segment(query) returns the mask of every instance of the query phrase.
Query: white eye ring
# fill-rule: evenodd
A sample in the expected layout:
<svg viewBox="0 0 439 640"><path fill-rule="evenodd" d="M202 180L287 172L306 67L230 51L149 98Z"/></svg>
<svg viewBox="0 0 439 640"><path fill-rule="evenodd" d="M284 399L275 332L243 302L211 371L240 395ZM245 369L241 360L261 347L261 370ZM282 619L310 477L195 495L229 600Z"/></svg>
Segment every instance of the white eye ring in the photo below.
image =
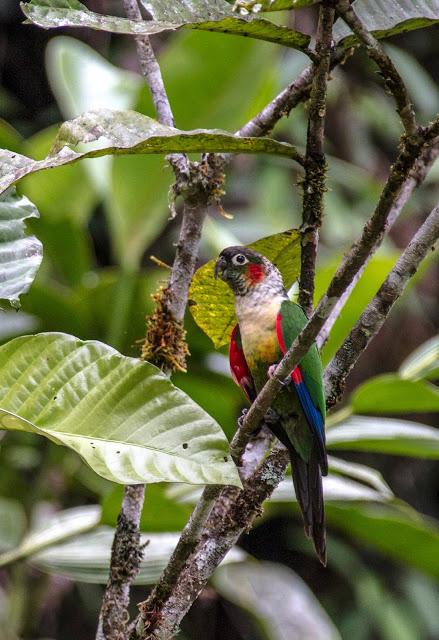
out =
<svg viewBox="0 0 439 640"><path fill-rule="evenodd" d="M244 254L238 254L232 257L232 263L236 265L241 266L249 262L249 261Z"/></svg>

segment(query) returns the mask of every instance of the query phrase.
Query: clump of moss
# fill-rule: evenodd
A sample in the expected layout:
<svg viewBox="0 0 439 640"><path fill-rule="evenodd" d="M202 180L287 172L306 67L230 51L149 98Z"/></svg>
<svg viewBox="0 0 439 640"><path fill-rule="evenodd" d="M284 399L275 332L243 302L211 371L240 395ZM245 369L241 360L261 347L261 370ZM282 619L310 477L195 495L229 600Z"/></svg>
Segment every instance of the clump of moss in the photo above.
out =
<svg viewBox="0 0 439 640"><path fill-rule="evenodd" d="M189 354L186 338L186 332L182 324L174 319L168 307L169 290L167 286L159 288L152 296L155 303L155 311L147 318L146 327L146 335L142 345L141 358L150 362L167 372L181 371L186 373L186 359Z"/></svg>

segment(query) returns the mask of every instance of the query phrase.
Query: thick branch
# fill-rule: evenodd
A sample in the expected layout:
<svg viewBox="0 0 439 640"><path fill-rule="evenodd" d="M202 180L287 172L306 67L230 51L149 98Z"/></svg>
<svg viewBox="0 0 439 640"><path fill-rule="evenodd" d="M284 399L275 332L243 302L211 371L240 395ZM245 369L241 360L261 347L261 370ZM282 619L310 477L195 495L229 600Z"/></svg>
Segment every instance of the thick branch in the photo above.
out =
<svg viewBox="0 0 439 640"><path fill-rule="evenodd" d="M143 554L143 550L140 545L139 524L143 505L145 489L143 485L126 486L121 511L119 515L112 547L110 573L102 603L96 640L124 640L127 636L127 624L129 617L128 611L130 587L134 579L138 575Z"/></svg>
<svg viewBox="0 0 439 640"><path fill-rule="evenodd" d="M414 111L410 98L404 83L401 77L390 58L385 51L383 47L365 27L351 6L349 0L338 0L336 6L337 10L343 19L366 49L368 54L375 62L378 66L383 77L386 86L395 99L397 109L403 125L407 134L411 136L416 136L418 128Z"/></svg>
<svg viewBox="0 0 439 640"><path fill-rule="evenodd" d="M434 245L439 237L439 204L438 204L412 239L406 249L399 258L376 295L363 312L347 339L335 356L326 371L325 378L327 398L333 405L340 399L344 389L346 378L361 354L367 347L372 338L377 334L387 317L393 305L402 293L407 283L416 272L420 264L430 250L434 250Z"/></svg>
<svg viewBox="0 0 439 640"><path fill-rule="evenodd" d="M319 229L321 225L323 216L323 198L325 190L326 161L324 154L324 130L325 126L327 83L330 66L332 39L332 32L335 10L324 2L320 9L319 25L316 48L317 59L314 64L309 113L305 162L305 176L303 184L303 214L301 230L301 270L299 282L299 302L307 314L311 313L313 305L315 266L317 251Z"/></svg>
<svg viewBox="0 0 439 640"><path fill-rule="evenodd" d="M178 579L166 601L158 602L151 597L141 605L140 616L133 639L153 638L159 640L167 640L175 634L182 619L215 569L238 539L242 532L249 529L255 517L260 515L262 505L283 478L288 461L288 451L279 448L271 452L264 464L255 471L244 484L244 490L240 490L235 487L222 488L221 495L217 500L208 520L202 536L192 554L183 565L179 573ZM151 609L158 604L158 609Z"/></svg>

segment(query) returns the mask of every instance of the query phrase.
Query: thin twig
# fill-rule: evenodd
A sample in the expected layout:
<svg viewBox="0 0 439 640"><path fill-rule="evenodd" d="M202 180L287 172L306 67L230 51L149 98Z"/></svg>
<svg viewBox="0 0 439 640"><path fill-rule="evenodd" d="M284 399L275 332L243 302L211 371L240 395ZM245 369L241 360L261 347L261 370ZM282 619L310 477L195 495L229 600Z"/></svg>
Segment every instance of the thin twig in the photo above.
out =
<svg viewBox="0 0 439 640"><path fill-rule="evenodd" d="M311 65L305 68L293 82L284 89L255 116L238 130L235 135L242 137L251 136L260 137L268 135L279 121L284 117L288 117L292 109L309 98L312 86L313 72L314 67ZM330 65L330 69L342 64L352 55L354 49L340 49L333 52L331 56Z"/></svg>
<svg viewBox="0 0 439 640"><path fill-rule="evenodd" d="M174 118L163 80L160 68L150 41L149 36L139 35L135 37L138 60L141 72L150 90L158 121L167 126L174 127ZM186 154L172 154L167 157L176 173L187 175L189 170L189 163ZM124 7L127 17L132 20L142 20L142 16L140 10L137 0L123 0Z"/></svg>
<svg viewBox="0 0 439 640"><path fill-rule="evenodd" d="M368 54L375 62L378 66L383 77L386 86L395 99L397 110L407 135L415 137L418 131L418 127L412 103L404 83L392 61L376 38L368 31L350 4L349 0L338 0L336 7L339 14L346 23L352 30L360 42L366 49Z"/></svg>
<svg viewBox="0 0 439 640"><path fill-rule="evenodd" d="M299 283L299 303L309 316L313 307L314 283L319 230L323 216L323 201L325 189L326 162L324 152L324 134L326 114L326 106L327 84L330 66L332 39L332 33L335 11L333 7L323 1L320 8L316 50L316 61L313 67L313 77L310 100L305 161L305 177L303 183L303 209L301 231L301 269Z"/></svg>
<svg viewBox="0 0 439 640"><path fill-rule="evenodd" d="M379 332L393 305L402 293L408 281L416 272L420 264L430 250L434 250L434 245L439 237L439 203L432 211L399 258L376 295L363 312L348 337L331 362L325 373L325 383L327 397L333 405L340 399L344 389L346 378L360 356L364 351L373 337Z"/></svg>

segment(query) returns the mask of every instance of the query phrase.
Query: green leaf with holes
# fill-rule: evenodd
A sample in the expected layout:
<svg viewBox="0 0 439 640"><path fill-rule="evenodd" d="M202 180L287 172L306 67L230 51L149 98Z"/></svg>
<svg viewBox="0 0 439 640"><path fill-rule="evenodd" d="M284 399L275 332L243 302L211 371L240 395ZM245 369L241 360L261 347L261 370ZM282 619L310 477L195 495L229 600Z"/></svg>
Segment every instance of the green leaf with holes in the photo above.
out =
<svg viewBox="0 0 439 640"><path fill-rule="evenodd" d="M60 332L18 337L0 348L0 426L4 429L35 433L74 450L101 476L112 481L125 484L166 481L200 484L230 484L240 486L238 474L228 452L228 443L218 424L188 396L174 386L162 372L151 364L123 356L113 349L97 341L83 341Z"/></svg>
<svg viewBox="0 0 439 640"><path fill-rule="evenodd" d="M133 111L120 111L104 108L87 112L72 120L65 122L60 128L50 153L46 158L37 161L25 156L6 150L0 150L0 193L25 176L43 170L70 164L82 159L110 155L133 154L164 154L177 152L264 153L277 155L302 160L293 145L276 141L270 138L240 137L225 131L201 129L190 131L184 131L163 125L149 117ZM81 144L81 151L76 150Z"/></svg>
<svg viewBox="0 0 439 640"><path fill-rule="evenodd" d="M229 343L232 330L236 323L233 294L227 285L219 279L214 278L215 257L196 271L189 292L189 308L196 322L212 341L215 347L219 348ZM248 245L248 247L257 251L265 256L278 267L283 277L285 286L288 290L297 278L300 270L300 232L294 229L266 237Z"/></svg>
<svg viewBox="0 0 439 640"><path fill-rule="evenodd" d="M217 0L213 3L206 0L190 0L178 3L171 3L166 0L141 1L152 16L153 20L143 20L135 21L125 18L95 13L77 0L33 0L27 3L21 3L21 8L30 22L45 28L68 27L86 27L97 30L130 35L151 35L167 31L174 31L183 28L224 33L243 36L267 41L302 50L308 46L311 37L287 27L278 25L267 20L253 15L245 16L234 13L231 6L224 0Z"/></svg>
<svg viewBox="0 0 439 640"><path fill-rule="evenodd" d="M19 297L29 289L34 279L42 260L42 244L35 236L26 234L25 219L40 217L37 208L24 196L19 196L14 189L0 196L0 299L8 300L16 308L19 304Z"/></svg>

